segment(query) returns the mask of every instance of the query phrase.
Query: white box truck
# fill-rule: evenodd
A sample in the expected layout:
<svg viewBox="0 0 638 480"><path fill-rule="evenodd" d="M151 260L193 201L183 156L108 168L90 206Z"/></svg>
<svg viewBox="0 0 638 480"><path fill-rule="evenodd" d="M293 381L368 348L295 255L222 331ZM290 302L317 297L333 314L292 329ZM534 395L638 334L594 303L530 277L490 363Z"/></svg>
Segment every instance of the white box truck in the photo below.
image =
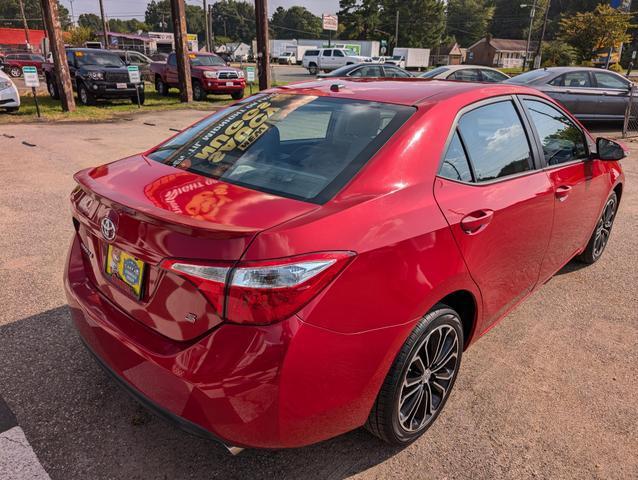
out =
<svg viewBox="0 0 638 480"><path fill-rule="evenodd" d="M393 49L393 58L402 57L402 59L397 59L404 64L403 68L410 69L416 69L427 68L429 64L430 49L414 48L397 48L399 47Z"/></svg>

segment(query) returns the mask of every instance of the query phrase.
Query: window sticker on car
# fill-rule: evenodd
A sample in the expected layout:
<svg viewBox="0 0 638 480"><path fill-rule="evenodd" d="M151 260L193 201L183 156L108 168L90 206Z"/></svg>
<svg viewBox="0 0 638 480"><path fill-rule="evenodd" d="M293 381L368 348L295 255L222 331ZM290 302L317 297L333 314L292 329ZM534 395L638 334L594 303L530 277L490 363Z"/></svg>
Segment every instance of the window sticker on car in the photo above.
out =
<svg viewBox="0 0 638 480"><path fill-rule="evenodd" d="M203 134L201 138L173 160L172 165L181 168L188 168L191 164L190 159L204 160L211 164L217 164L223 161L228 154L233 151L243 152L266 132L271 126L266 122L282 109L276 106L277 101L274 96L266 96L243 106Z"/></svg>

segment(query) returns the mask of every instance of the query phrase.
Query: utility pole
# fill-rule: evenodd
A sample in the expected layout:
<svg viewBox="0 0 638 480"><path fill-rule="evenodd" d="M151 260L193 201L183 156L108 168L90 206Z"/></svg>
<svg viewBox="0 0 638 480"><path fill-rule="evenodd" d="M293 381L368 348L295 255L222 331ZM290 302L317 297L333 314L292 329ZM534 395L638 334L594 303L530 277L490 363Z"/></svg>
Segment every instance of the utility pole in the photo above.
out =
<svg viewBox="0 0 638 480"><path fill-rule="evenodd" d="M548 20L548 16L551 4L551 0L547 0L547 3L545 11L541 34L537 47L534 63L534 68L540 68L542 61L542 44L544 40L544 37ZM536 65L536 58L538 58L538 65Z"/></svg>
<svg viewBox="0 0 638 480"><path fill-rule="evenodd" d="M526 46L526 50L523 61L523 66L522 71L524 72L526 69L530 48L531 41L531 37L533 25L533 19L534 19L537 0L535 0L531 6L530 15L530 21L529 25L527 42ZM525 7L530 5L522 4L521 7Z"/></svg>
<svg viewBox="0 0 638 480"><path fill-rule="evenodd" d="M211 44L211 52L214 52L215 48L215 41L214 24L213 9L213 5L209 5L208 8L208 15L207 20L209 23L210 40Z"/></svg>
<svg viewBox="0 0 638 480"><path fill-rule="evenodd" d="M69 0L71 11L72 25L75 26L76 26L74 11L73 2L75 0Z"/></svg>
<svg viewBox="0 0 638 480"><path fill-rule="evenodd" d="M211 53L210 32L210 25L209 21L208 14L207 0L203 0L203 9L205 16L205 40L206 50Z"/></svg>
<svg viewBox="0 0 638 480"><path fill-rule="evenodd" d="M76 108L72 90L71 79L66 57L58 13L58 2L54 0L40 0L43 13L45 28L47 32L55 70L56 87L61 100L62 108L65 111L74 111Z"/></svg>
<svg viewBox="0 0 638 480"><path fill-rule="evenodd" d="M267 12L267 0L255 0L256 27L257 39L257 56L259 80L259 86L260 90L268 89L271 85L270 70L269 45L268 19Z"/></svg>
<svg viewBox="0 0 638 480"><path fill-rule="evenodd" d="M103 0L99 0L100 11L102 23L104 40L104 46L107 50L108 49L110 48L108 36L108 26L106 20L106 18L104 12Z"/></svg>
<svg viewBox="0 0 638 480"><path fill-rule="evenodd" d="M398 47L399 31L399 10L397 5L396 17L395 22L395 47Z"/></svg>
<svg viewBox="0 0 638 480"><path fill-rule="evenodd" d="M193 102L192 90L190 64L188 56L188 43L184 0L171 0L171 10L173 25L175 49L181 102Z"/></svg>
<svg viewBox="0 0 638 480"><path fill-rule="evenodd" d="M30 42L28 25L25 14L23 0L19 0L19 5L23 22L25 34L25 38L27 45L28 50L31 51L32 47Z"/></svg>

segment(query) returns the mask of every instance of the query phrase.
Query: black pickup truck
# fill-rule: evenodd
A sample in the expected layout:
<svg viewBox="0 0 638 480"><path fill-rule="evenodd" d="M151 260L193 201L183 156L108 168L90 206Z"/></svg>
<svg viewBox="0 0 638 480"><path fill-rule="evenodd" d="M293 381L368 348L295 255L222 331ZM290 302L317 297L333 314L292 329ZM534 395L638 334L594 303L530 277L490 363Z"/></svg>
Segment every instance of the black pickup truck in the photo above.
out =
<svg viewBox="0 0 638 480"><path fill-rule="evenodd" d="M71 48L66 50L66 56L70 71L73 87L77 94L79 102L84 105L94 105L98 99L119 99L126 98L137 104L136 88L139 92L140 103L144 103L144 81L136 84L130 82L126 63L116 54L107 50L83 48ZM52 63L48 62L43 65L49 94L55 99L59 99L58 87L55 78L55 71Z"/></svg>

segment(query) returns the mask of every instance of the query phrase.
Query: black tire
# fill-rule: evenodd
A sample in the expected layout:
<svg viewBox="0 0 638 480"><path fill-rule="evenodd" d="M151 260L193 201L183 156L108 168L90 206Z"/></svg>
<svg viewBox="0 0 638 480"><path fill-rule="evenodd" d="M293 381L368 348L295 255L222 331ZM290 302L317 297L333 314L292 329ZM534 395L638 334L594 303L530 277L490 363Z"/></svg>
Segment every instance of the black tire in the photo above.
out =
<svg viewBox="0 0 638 480"><path fill-rule="evenodd" d="M6 107L5 110L8 113L13 113L18 112L20 107Z"/></svg>
<svg viewBox="0 0 638 480"><path fill-rule="evenodd" d="M206 98L206 93L202 85L199 81L193 81L192 85L193 99L195 101L204 101Z"/></svg>
<svg viewBox="0 0 638 480"><path fill-rule="evenodd" d="M600 217L585 249L577 258L578 261L587 264L592 264L599 260L605 249L609 239L618 207L618 198L615 192L612 192L606 202Z"/></svg>
<svg viewBox="0 0 638 480"><path fill-rule="evenodd" d="M57 100L60 98L55 80L47 75L47 89L51 98Z"/></svg>
<svg viewBox="0 0 638 480"><path fill-rule="evenodd" d="M96 100L94 95L90 93L87 87L82 83L79 82L77 90L78 99L81 104L85 106L92 106L96 104Z"/></svg>
<svg viewBox="0 0 638 480"><path fill-rule="evenodd" d="M9 73L12 77L17 78L21 76L22 74L22 72L20 68L16 66L12 66L9 71Z"/></svg>
<svg viewBox="0 0 638 480"><path fill-rule="evenodd" d="M145 94L143 90L140 90L139 93L139 101L140 105L143 105L145 101ZM131 100L133 104L137 104L138 100L138 98L136 94L135 96L131 97Z"/></svg>
<svg viewBox="0 0 638 480"><path fill-rule="evenodd" d="M164 96L168 96L169 94L169 88L167 84L158 76L155 80L155 88L159 95Z"/></svg>
<svg viewBox="0 0 638 480"><path fill-rule="evenodd" d="M442 410L454 385L461 363L463 347L463 331L460 317L454 310L443 304L437 304L418 323L405 342L394 361L380 390L365 426L370 432L389 444L398 445L406 445L416 440L432 425Z"/></svg>
<svg viewBox="0 0 638 480"><path fill-rule="evenodd" d="M244 96L244 90L238 90L240 91L233 92L231 93L231 97L235 100L239 100L243 98Z"/></svg>
<svg viewBox="0 0 638 480"><path fill-rule="evenodd" d="M317 65L314 63L309 63L308 68L309 74L313 75L317 75L319 71Z"/></svg>

